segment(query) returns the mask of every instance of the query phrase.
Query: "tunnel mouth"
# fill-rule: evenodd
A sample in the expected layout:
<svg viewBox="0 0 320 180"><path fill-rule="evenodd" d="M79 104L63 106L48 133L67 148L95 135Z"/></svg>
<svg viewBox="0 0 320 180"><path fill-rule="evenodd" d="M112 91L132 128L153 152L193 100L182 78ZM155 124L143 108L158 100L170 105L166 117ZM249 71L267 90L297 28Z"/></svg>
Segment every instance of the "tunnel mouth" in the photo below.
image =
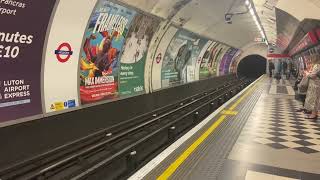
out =
<svg viewBox="0 0 320 180"><path fill-rule="evenodd" d="M262 56L258 55L249 55L241 60L239 63L237 70L238 75L242 77L253 78L257 78L266 73L267 59Z"/></svg>

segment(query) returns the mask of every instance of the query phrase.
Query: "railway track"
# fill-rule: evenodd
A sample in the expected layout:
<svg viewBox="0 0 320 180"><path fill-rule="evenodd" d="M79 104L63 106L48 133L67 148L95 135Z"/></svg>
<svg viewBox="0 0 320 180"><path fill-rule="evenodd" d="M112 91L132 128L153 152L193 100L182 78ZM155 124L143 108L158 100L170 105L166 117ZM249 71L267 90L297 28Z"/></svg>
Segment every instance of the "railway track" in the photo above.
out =
<svg viewBox="0 0 320 180"><path fill-rule="evenodd" d="M144 114L128 120L117 125L100 131L42 154L1 170L0 169L0 180L19 179L117 179L123 179L125 178L186 132L197 124L226 101L236 94L253 81L246 79L236 79L222 85L218 88L209 90L156 110L150 113Z"/></svg>

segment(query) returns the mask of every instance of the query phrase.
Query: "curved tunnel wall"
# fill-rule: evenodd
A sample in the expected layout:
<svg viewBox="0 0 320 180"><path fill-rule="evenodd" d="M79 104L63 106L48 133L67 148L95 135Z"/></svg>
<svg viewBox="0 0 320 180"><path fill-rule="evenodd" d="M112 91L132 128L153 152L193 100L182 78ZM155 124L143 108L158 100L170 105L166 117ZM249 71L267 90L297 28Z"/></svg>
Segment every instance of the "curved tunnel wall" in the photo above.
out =
<svg viewBox="0 0 320 180"><path fill-rule="evenodd" d="M320 11L319 3L318 1L310 0L282 0L278 2L277 7L278 8L283 10L290 14L296 18L300 21L301 21L305 19L320 19L319 9Z"/></svg>
<svg viewBox="0 0 320 180"><path fill-rule="evenodd" d="M242 53L237 54L233 60L230 67L230 72L235 73L237 73L238 66L241 61L248 56L253 55L258 55L267 59L267 47L265 43L251 43L241 49L243 50Z"/></svg>
<svg viewBox="0 0 320 180"><path fill-rule="evenodd" d="M2 57L0 63L1 69L0 106L0 125L2 126L63 112L134 96L207 78L229 74L234 61L241 51L221 43L200 36L196 34L173 25L157 17L151 16L133 8L104 0L88 0L84 1L72 0L60 0L58 4L55 0L45 1L37 0L37 2L29 3L22 3L17 9L15 16L8 14L0 17L0 21L5 23L0 34ZM37 26L25 26L26 20L33 24L37 18ZM77 11L74 10L74 4L77 4ZM18 23L12 25L13 20Z"/></svg>

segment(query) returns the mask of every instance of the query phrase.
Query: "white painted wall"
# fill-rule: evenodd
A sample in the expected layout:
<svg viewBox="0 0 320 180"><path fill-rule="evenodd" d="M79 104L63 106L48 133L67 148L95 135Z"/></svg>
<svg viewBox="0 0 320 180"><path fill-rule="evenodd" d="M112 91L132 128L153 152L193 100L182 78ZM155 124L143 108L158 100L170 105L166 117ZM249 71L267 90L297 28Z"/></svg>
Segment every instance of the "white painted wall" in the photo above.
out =
<svg viewBox="0 0 320 180"><path fill-rule="evenodd" d="M278 8L284 11L285 11L290 14L296 18L300 21L301 21L307 18L314 19L320 19L320 5L319 1L315 0L280 0L277 5L277 9Z"/></svg>

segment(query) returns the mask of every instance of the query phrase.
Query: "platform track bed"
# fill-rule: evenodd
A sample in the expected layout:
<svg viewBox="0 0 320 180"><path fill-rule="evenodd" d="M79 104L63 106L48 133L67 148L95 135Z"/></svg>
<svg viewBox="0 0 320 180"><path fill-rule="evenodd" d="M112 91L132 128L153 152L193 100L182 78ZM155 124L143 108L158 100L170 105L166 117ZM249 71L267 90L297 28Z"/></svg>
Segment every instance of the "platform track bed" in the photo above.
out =
<svg viewBox="0 0 320 180"><path fill-rule="evenodd" d="M1 170L0 171L0 180L54 179L124 179L146 163L197 124L224 103L250 84L254 80L242 78L243 79L234 79L217 88L192 96L175 103L166 106L149 113L144 114L128 120L117 125L100 131L37 156Z"/></svg>

